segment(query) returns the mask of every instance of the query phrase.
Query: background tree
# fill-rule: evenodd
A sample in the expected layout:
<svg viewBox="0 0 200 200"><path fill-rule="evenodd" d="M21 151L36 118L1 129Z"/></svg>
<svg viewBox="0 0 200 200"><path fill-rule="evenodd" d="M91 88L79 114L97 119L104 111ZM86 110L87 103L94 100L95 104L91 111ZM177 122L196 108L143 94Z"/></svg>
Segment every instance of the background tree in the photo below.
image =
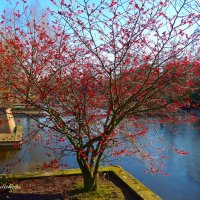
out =
<svg viewBox="0 0 200 200"><path fill-rule="evenodd" d="M193 83L191 76L198 75L199 64L190 65L190 51L189 47L195 36L190 33L198 17L194 12L184 16L182 10L186 4L185 0L179 6L177 1L166 0L161 2L153 1L113 1L103 0L96 4L86 0L80 2L74 1L52 1L57 11L48 9L53 20L44 27L35 21L30 22L28 18L24 18L24 13L17 13L19 18L25 19L24 26L14 26L5 26L0 35L7 47L0 49L3 56L2 80L8 80L15 92L17 100L24 104L34 106L47 114L44 122L40 122L37 117L33 118L40 123L40 128L45 131L48 127L47 135L51 132L68 141L68 150L74 151L84 179L84 186L86 190L93 190L97 189L98 170L102 159L109 154L117 156L126 153L145 159L151 172L157 172L158 170L153 162L154 158L143 147L140 142L140 138L145 136L148 131L148 127L145 122L151 116L155 117L150 122L158 121L164 123L177 121L184 119L174 117L179 109L190 102L188 91L194 90ZM8 70L11 61L14 67L20 70L20 75ZM10 36L12 43L4 36L5 32ZM180 154L187 154L187 152L176 150ZM5 22L3 15L1 24ZM28 88L33 88L30 94Z"/></svg>
<svg viewBox="0 0 200 200"><path fill-rule="evenodd" d="M191 44L192 46L191 50L192 56L191 61L192 59L194 63L193 64L199 63L199 51L200 53L199 45L200 31L200 27L199 20L198 20L200 17L200 2L197 0L192 1L188 0L186 3L186 5L184 8L184 12L186 15L190 15L190 13L195 13L197 17L198 18L194 18L195 22L196 20L196 25L193 33L194 37L194 38ZM195 76L193 77L192 78L194 82L197 87L197 89L194 93L190 94L191 96L192 101L191 104L194 108L195 107L197 106L199 108L200 97L199 94L199 87L200 83L199 76Z"/></svg>

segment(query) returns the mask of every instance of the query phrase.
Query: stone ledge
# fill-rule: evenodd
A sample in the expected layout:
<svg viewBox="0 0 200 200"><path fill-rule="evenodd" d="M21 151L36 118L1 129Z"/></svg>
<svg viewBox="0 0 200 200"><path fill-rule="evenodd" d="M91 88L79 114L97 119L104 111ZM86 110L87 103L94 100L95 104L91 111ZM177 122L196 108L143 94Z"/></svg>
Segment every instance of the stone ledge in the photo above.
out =
<svg viewBox="0 0 200 200"><path fill-rule="evenodd" d="M13 109L13 113L14 115L19 114L20 114L24 115L22 114L27 115L38 115L41 116L39 115L44 116L47 114L45 112L36 110L26 110L20 109L22 110L17 110Z"/></svg>
<svg viewBox="0 0 200 200"><path fill-rule="evenodd" d="M100 168L99 172L110 172L114 174L115 174L116 177L120 179L120 181L124 183L127 187L137 194L141 199L148 200L161 200L161 198L135 178L122 168L118 166L105 166ZM1 176L5 176L8 178L23 178L23 179L27 178L31 178L44 177L52 176L71 175L81 175L81 170L79 169L71 169L67 170L57 170L45 172L39 171L41 172L28 172L21 174L0 174L0 178Z"/></svg>
<svg viewBox="0 0 200 200"><path fill-rule="evenodd" d="M12 110L13 114L18 114L33 115L45 115L47 114L43 111L38 109L33 106L29 106L26 108L27 105L25 104L13 104L12 106Z"/></svg>
<svg viewBox="0 0 200 200"><path fill-rule="evenodd" d="M0 136L0 150L3 149L10 149L10 150L12 149L21 148L22 140L23 131L23 127L21 126L17 126L17 130L16 133L1 133Z"/></svg>
<svg viewBox="0 0 200 200"><path fill-rule="evenodd" d="M141 199L148 200L161 200L161 198L147 187L134 177L122 168L123 167L117 166L111 166L105 167L106 168L102 170L113 172L116 177L117 177L128 187L136 193Z"/></svg>

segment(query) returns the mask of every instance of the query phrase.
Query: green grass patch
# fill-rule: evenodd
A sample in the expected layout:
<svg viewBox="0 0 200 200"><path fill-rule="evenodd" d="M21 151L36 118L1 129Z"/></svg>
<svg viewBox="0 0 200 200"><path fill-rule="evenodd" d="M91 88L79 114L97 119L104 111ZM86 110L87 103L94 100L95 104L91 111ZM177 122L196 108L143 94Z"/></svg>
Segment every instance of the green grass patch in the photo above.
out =
<svg viewBox="0 0 200 200"><path fill-rule="evenodd" d="M97 191L86 192L83 188L83 182L79 180L80 181L75 182L75 183L71 189L68 192L70 199L85 200L124 200L125 198L120 188L119 188L113 183L112 182L105 179L104 180L100 179L99 182L99 187Z"/></svg>

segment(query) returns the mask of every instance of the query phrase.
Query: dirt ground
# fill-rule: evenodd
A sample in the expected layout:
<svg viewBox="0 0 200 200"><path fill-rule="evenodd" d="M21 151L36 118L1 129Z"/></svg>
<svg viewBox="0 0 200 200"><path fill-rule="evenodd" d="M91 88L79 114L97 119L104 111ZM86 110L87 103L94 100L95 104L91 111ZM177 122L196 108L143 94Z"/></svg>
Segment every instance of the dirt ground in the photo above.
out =
<svg viewBox="0 0 200 200"><path fill-rule="evenodd" d="M10 200L64 200L83 200L87 199L96 200L117 200L128 199L124 195L120 188L118 187L112 182L103 177L102 175L99 181L100 189L96 192L86 193L83 189L83 180L81 176L57 176L55 177L50 177L36 178L20 180L16 180L12 183L14 188L12 191L4 190L0 192L0 198L1 200L5 199Z"/></svg>

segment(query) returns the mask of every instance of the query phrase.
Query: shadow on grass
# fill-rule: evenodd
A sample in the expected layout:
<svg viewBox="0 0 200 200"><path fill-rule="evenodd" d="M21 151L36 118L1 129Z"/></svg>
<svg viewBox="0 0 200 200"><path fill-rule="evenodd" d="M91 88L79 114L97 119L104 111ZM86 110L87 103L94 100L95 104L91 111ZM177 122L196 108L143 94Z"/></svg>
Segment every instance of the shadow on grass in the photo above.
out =
<svg viewBox="0 0 200 200"><path fill-rule="evenodd" d="M78 189L73 189L67 192L69 196L79 195L86 192L87 191L83 188L76 188Z"/></svg>
<svg viewBox="0 0 200 200"><path fill-rule="evenodd" d="M112 172L108 172L110 173L107 173L107 177L105 177L114 183L112 184L114 184L121 189L122 192L125 198L125 200L142 200L144 199L140 196L133 190L120 179L118 178L120 177L116 176L116 174Z"/></svg>

